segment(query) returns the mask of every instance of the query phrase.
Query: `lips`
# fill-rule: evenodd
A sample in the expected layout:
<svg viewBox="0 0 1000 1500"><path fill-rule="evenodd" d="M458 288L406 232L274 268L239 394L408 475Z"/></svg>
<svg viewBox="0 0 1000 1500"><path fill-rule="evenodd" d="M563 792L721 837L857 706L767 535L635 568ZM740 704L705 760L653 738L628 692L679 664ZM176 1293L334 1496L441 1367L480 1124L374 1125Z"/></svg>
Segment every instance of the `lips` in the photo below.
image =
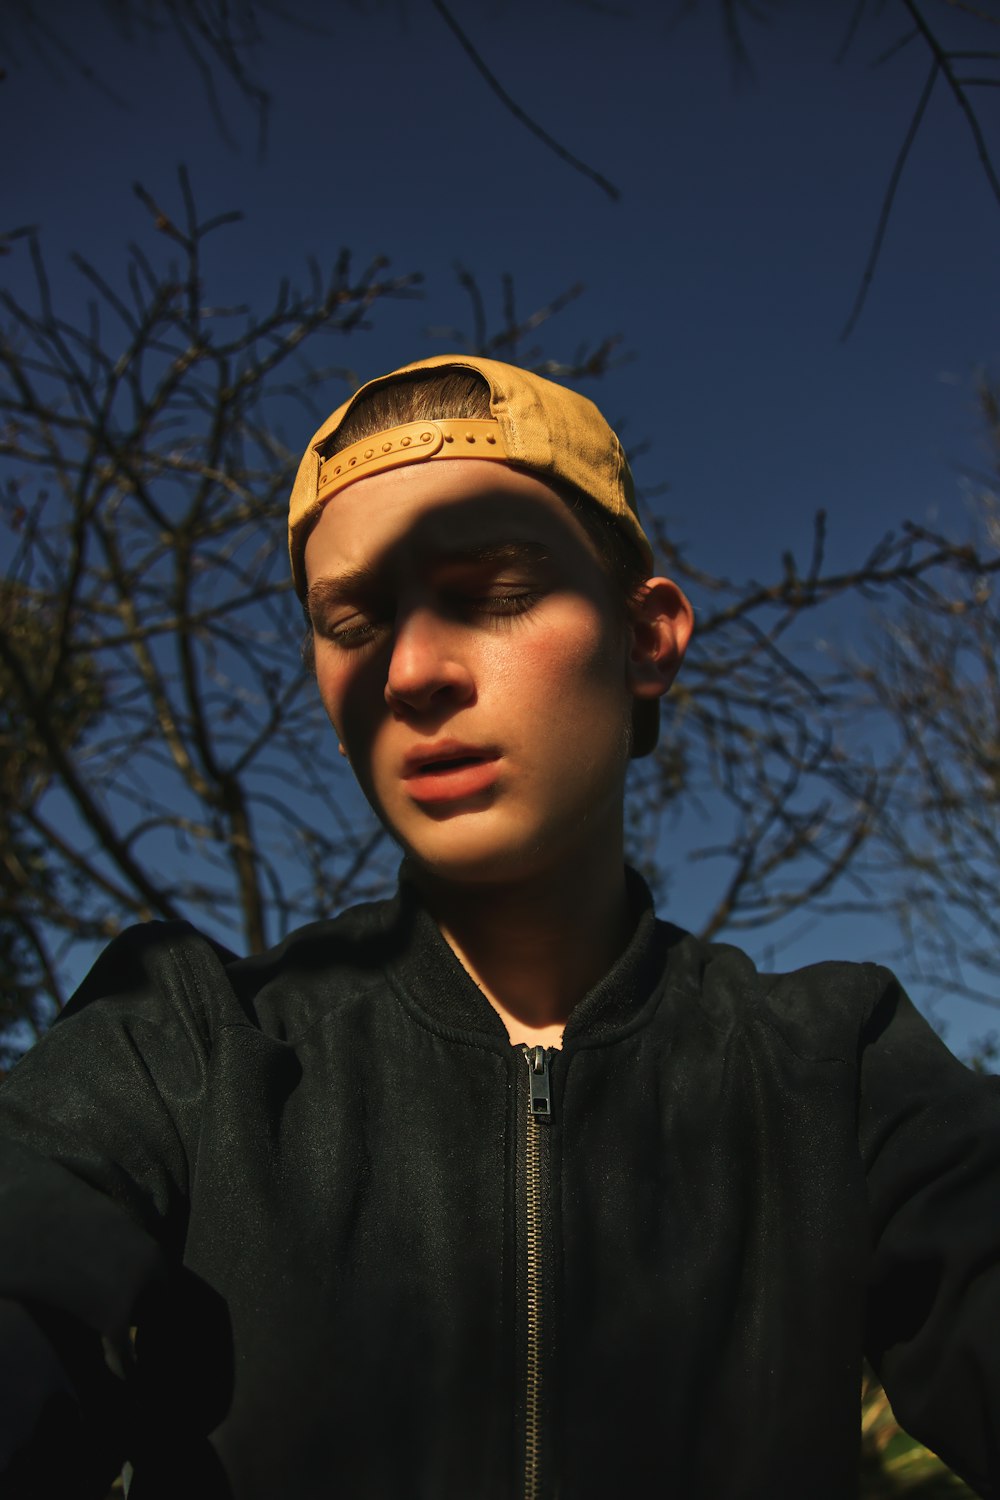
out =
<svg viewBox="0 0 1000 1500"><path fill-rule="evenodd" d="M415 774L422 776L433 774L443 770L454 770L465 766L482 763L482 757L471 756L463 757L444 757L421 763Z"/></svg>
<svg viewBox="0 0 1000 1500"><path fill-rule="evenodd" d="M499 753L492 747L476 747L452 740L441 740L411 749L404 759L404 777L422 776L495 760Z"/></svg>
<svg viewBox="0 0 1000 1500"><path fill-rule="evenodd" d="M413 748L404 759L403 782L413 800L425 803L454 801L477 795L489 789L498 776L500 755L494 747L476 747L455 741L443 740Z"/></svg>

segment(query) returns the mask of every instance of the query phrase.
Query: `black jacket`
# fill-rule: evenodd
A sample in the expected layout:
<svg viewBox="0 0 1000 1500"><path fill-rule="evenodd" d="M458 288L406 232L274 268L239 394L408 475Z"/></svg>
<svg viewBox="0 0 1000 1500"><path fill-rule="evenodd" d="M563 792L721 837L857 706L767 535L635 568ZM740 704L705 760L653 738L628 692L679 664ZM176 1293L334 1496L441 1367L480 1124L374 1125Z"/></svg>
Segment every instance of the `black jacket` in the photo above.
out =
<svg viewBox="0 0 1000 1500"><path fill-rule="evenodd" d="M52 1032L18 1065L1 1094L0 1293L6 1294L7 1447L16 1450L4 1494L29 1494L48 1463L65 1465L75 1500L97 1493L124 1454L135 1464L131 1500L198 1495L254 1500L508 1500L524 1495L575 1500L660 1495L709 1500L842 1499L856 1491L862 1350L881 1372L900 1419L987 1495L1000 1495L1000 1098L949 1054L884 969L833 963L782 976L758 974L745 956L655 921L647 898L633 941L608 977L573 1010L561 1052L512 1048L501 1023L405 886L402 897L302 931L269 954L237 962L182 925L133 928L108 949Z"/></svg>

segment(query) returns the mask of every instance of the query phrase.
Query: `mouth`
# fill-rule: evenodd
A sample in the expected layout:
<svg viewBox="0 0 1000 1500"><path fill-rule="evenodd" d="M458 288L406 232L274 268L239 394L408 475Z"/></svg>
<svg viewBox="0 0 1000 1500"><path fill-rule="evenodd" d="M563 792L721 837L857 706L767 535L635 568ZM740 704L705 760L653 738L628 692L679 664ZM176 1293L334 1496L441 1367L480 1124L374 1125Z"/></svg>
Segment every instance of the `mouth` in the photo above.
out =
<svg viewBox="0 0 1000 1500"><path fill-rule="evenodd" d="M490 789L497 778L500 756L495 749L464 746L453 742L429 746L410 753L404 764L403 782L411 796L420 803L447 802L474 796Z"/></svg>
<svg viewBox="0 0 1000 1500"><path fill-rule="evenodd" d="M455 740L443 738L435 742L422 744L411 749L404 759L404 777L409 777L433 774L496 760L499 752L492 746L474 746Z"/></svg>
<svg viewBox="0 0 1000 1500"><path fill-rule="evenodd" d="M494 757L470 754L466 755L445 756L420 763L412 774L422 777L443 772L458 770L468 766L481 764Z"/></svg>

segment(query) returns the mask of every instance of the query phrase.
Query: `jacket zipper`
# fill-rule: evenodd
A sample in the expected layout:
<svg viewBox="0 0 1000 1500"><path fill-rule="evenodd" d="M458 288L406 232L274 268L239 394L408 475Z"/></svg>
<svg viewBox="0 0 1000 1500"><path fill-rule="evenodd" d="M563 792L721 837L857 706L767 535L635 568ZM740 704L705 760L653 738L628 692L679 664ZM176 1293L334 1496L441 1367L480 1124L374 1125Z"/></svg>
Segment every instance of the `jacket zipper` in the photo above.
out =
<svg viewBox="0 0 1000 1500"><path fill-rule="evenodd" d="M525 1407L524 1500L539 1500L541 1477L541 1368L543 1324L542 1291L543 1265L543 1217L545 1209L543 1183L541 1122L551 1119L551 1095L548 1052L541 1046L530 1047L523 1044L529 1079L529 1097L526 1115L526 1148L525 1159L526 1181L526 1275L527 1331Z"/></svg>

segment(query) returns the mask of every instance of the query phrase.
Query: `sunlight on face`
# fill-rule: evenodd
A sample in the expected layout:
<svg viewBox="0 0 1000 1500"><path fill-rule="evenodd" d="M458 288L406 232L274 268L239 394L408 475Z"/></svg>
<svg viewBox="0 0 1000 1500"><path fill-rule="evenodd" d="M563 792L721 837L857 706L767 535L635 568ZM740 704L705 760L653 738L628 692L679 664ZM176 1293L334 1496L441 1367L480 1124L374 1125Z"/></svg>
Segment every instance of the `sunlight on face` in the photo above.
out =
<svg viewBox="0 0 1000 1500"><path fill-rule="evenodd" d="M627 676L628 634L593 546L560 497L538 479L497 465L463 460L411 466L359 481L334 497L310 536L305 553L319 692L365 794L379 816L411 857L439 876L481 881L522 878L605 845L610 855L620 844L623 790L632 699Z"/></svg>

